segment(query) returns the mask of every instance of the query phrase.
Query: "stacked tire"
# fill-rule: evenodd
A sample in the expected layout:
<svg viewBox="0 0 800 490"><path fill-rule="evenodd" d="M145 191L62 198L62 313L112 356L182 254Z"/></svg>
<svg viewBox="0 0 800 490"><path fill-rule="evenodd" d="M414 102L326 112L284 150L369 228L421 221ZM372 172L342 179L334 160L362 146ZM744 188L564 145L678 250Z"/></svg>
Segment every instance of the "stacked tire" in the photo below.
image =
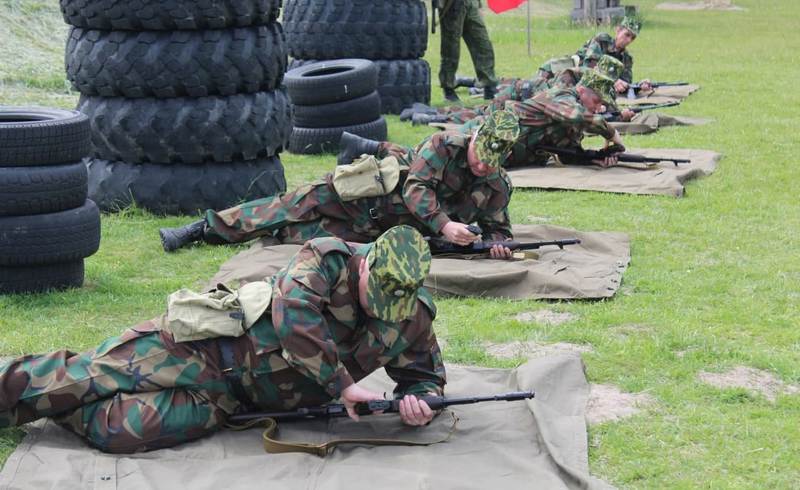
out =
<svg viewBox="0 0 800 490"><path fill-rule="evenodd" d="M377 89L378 69L371 61L360 59L343 59L313 63L288 71L285 80L294 111L294 127L290 138L289 151L300 154L312 154L337 151L341 135L344 131L371 139L387 140L387 124L381 113L381 101Z"/></svg>
<svg viewBox="0 0 800 490"><path fill-rule="evenodd" d="M89 124L86 116L76 111L40 108L5 107L0 110L0 294L33 292L82 286L84 279L84 259L98 251L100 240L100 213L95 203L87 198L87 171L82 159L90 151Z"/></svg>
<svg viewBox="0 0 800 490"><path fill-rule="evenodd" d="M372 60L378 67L378 91L380 95L383 113L398 113L415 102L429 103L431 87L430 65L422 58L427 48L427 14L425 4L420 0L286 0L283 17L289 51L292 59L288 69L293 69L315 61L348 58L360 58Z"/></svg>
<svg viewBox="0 0 800 490"><path fill-rule="evenodd" d="M67 78L82 95L77 108L90 117L92 158L88 160L90 196L105 210L115 210L133 203L158 214L189 214L209 208L222 209L242 201L262 197L285 191L286 183L279 154L287 144L292 125L291 105L282 82L287 62L287 50L282 25L276 21L282 0L60 0L61 10L71 28L66 49Z"/></svg>

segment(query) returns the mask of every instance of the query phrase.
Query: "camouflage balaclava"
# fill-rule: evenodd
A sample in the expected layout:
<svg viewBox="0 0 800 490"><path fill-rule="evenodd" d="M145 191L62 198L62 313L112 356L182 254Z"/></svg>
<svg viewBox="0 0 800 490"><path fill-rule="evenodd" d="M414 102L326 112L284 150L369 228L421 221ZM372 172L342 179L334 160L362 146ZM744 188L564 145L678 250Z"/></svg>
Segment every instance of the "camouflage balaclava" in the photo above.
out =
<svg viewBox="0 0 800 490"><path fill-rule="evenodd" d="M480 161L493 168L498 168L506 158L509 151L520 135L519 119L514 113L508 110L501 109L495 111L488 115L482 125L478 128L474 144L475 154Z"/></svg>
<svg viewBox="0 0 800 490"><path fill-rule="evenodd" d="M638 37L640 31L642 26L641 20L635 17L629 16L625 16L620 23L619 26L625 28L629 29L634 35Z"/></svg>
<svg viewBox="0 0 800 490"><path fill-rule="evenodd" d="M430 268L431 256L428 244L417 230L407 224L390 228L375 240L366 256L369 272L366 294L370 310L381 320L395 322L410 318L415 313L418 291L427 275Z"/></svg>
<svg viewBox="0 0 800 490"><path fill-rule="evenodd" d="M604 54L593 69L585 71L579 83L579 84L592 90L600 96L608 110L616 110L616 91L613 84L618 80L624 69L623 63L613 57Z"/></svg>

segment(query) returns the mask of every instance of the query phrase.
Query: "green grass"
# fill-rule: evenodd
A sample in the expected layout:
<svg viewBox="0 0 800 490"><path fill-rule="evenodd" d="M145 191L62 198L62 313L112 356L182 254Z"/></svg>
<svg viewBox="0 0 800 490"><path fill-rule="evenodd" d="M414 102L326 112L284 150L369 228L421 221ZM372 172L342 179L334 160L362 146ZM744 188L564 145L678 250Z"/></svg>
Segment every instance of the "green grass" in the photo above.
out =
<svg viewBox="0 0 800 490"><path fill-rule="evenodd" d="M630 392L646 391L657 403L631 419L589 428L591 472L623 488L797 488L800 481L800 396L780 395L775 403L742 390L712 388L697 381L699 371L722 371L741 364L769 371L787 383L800 384L800 284L798 172L797 60L800 44L797 28L800 4L793 0L739 0L748 12L664 12L653 10L656 0L638 0L648 21L639 39L632 46L636 78L698 82L703 89L669 113L715 118L714 124L690 128L667 128L654 135L625 138L629 146L715 149L725 155L715 175L689 184L684 199L575 192L516 191L510 210L514 223L548 222L584 230L621 230L631 234L633 261L624 278L623 293L608 301L559 302L440 299L436 329L447 342L447 361L509 368L523 361L498 361L483 353L482 343L528 340L590 344L594 352L584 355L589 381L614 384ZM86 349L140 319L150 318L163 310L166 294L182 286L197 287L225 260L244 247L199 247L171 255L163 254L156 234L158 227L186 223L186 218L158 218L135 209L104 216L101 250L87 261L87 283L84 289L54 294L0 297L0 356L62 348ZM62 48L65 32L53 3L0 0L0 104L36 103L70 107L77 98L64 89ZM533 57L527 57L524 15L487 16L496 51L499 75L528 76L548 57L572 52L595 31L571 27L561 16L533 19ZM309 180L334 166L332 157L283 155L290 186ZM518 323L515 313L542 308L571 312L579 319L558 327ZM411 145L430 132L427 128L413 128L390 116L390 139ZM0 430L0 462L5 460L23 434L18 430ZM438 34L431 40L426 58L438 69ZM464 48L461 73L471 74L471 64ZM442 104L441 91L434 89L434 103ZM570 1L547 1L566 7ZM625 326L640 325L632 334Z"/></svg>

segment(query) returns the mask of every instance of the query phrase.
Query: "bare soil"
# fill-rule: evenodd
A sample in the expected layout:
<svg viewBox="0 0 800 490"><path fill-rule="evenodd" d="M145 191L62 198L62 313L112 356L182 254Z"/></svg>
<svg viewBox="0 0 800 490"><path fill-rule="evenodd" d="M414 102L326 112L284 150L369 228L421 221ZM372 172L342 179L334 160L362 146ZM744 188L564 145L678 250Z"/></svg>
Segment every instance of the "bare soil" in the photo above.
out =
<svg viewBox="0 0 800 490"><path fill-rule="evenodd" d="M632 416L638 413L641 409L654 404L656 399L645 393L623 393L614 385L591 384L589 398L586 409L586 420L589 425L595 425Z"/></svg>
<svg viewBox="0 0 800 490"><path fill-rule="evenodd" d="M515 342L500 344L486 344L486 352L495 357L503 359L526 358L537 358L563 354L578 355L594 351L591 346L559 342L550 344L540 343L533 341L522 342L517 341Z"/></svg>
<svg viewBox="0 0 800 490"><path fill-rule="evenodd" d="M515 320L522 322L530 322L553 326L559 325L576 320L578 316L574 314L566 312L557 312L545 309L529 312L523 312L516 315Z"/></svg>
<svg viewBox="0 0 800 490"><path fill-rule="evenodd" d="M704 383L720 388L742 388L754 393L762 395L770 401L774 402L779 394L795 394L800 393L800 387L785 383L768 371L760 370L744 366L738 366L724 373L701 372L697 377Z"/></svg>

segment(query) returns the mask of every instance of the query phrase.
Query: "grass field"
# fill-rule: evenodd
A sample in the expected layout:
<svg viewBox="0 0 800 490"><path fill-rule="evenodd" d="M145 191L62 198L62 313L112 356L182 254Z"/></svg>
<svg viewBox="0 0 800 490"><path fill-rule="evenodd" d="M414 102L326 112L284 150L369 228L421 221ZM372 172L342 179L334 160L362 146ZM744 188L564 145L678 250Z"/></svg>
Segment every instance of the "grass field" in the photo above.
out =
<svg viewBox="0 0 800 490"><path fill-rule="evenodd" d="M627 392L647 392L656 402L634 417L589 428L591 473L623 488L800 488L800 395L779 394L774 402L741 388L717 389L698 380L700 371L723 372L740 365L765 370L786 384L800 385L800 253L800 225L797 79L800 3L794 0L738 0L745 12L664 12L655 10L656 0L637 0L647 20L641 36L630 48L635 57L635 78L689 80L703 88L670 113L715 118L714 124L690 128L667 128L654 135L625 138L630 147L710 148L726 155L715 175L689 184L685 199L576 192L515 192L511 208L513 223L549 223L585 230L625 231L631 235L633 261L624 278L624 293L606 302L497 301L470 299L440 299L436 329L446 343L446 361L510 368L524 360L500 361L484 353L483 343L529 340L583 344L593 348L584 357L590 382L615 385ZM158 217L133 209L104 217L101 250L88 260L85 288L47 295L0 296L0 357L61 348L86 349L140 319L150 318L163 310L166 294L182 286L196 287L215 272L221 263L246 246L200 247L167 256L161 249L156 229L188 222L188 217ZM0 104L38 104L73 107L77 97L68 91L63 72L63 40L66 33L54 1L0 0ZM528 76L548 57L573 52L595 29L571 27L564 16L537 16L572 4L567 0L551 0L534 5L533 56L527 57L524 16L515 13L487 16L501 76ZM283 160L290 186L306 181L333 167L333 158L284 155ZM576 315L575 320L556 327L515 321L516 313L544 308ZM390 116L390 139L411 145L428 133L428 128L413 128ZM0 430L0 464L22 438L22 430ZM426 58L438 70L438 34L432 38ZM461 72L471 74L471 64L464 48ZM434 103L442 104L441 91L434 89Z"/></svg>

